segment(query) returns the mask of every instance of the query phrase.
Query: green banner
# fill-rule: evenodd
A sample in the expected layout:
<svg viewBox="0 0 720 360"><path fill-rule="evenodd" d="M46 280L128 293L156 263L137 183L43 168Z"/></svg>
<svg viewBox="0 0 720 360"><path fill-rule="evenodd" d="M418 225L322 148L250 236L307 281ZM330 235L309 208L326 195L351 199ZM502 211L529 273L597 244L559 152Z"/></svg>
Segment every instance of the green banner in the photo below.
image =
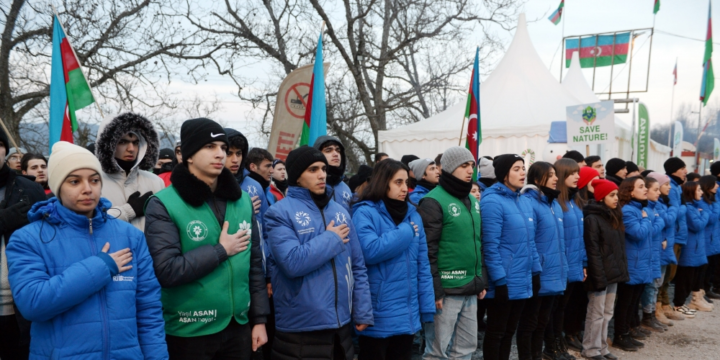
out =
<svg viewBox="0 0 720 360"><path fill-rule="evenodd" d="M648 166L647 163L649 148L649 131L650 129L649 116L647 108L643 103L639 103L638 112L638 136L637 159L637 166L647 169Z"/></svg>

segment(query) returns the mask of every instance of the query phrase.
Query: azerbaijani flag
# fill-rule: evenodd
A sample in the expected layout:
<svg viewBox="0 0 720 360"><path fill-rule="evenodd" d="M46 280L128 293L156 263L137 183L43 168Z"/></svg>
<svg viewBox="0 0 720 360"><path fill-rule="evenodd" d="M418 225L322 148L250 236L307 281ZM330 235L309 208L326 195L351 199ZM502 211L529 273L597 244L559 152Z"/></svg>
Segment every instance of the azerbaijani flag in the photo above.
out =
<svg viewBox="0 0 720 360"><path fill-rule="evenodd" d="M73 134L78 128L75 112L91 104L95 101L89 85L81 69L77 58L66 36L56 14L53 20L51 71L50 98L49 129L50 136L49 141L50 151L55 142L62 141L73 142Z"/></svg>
<svg viewBox="0 0 720 360"><path fill-rule="evenodd" d="M700 99L705 106L714 88L714 74L711 59L713 50L712 37L711 5L711 2L709 1L708 21L706 38L704 59L703 62L703 77L700 95Z"/></svg>
<svg viewBox="0 0 720 360"><path fill-rule="evenodd" d="M570 67L572 56L575 51L580 51L580 63L582 68L608 66L615 64L621 64L626 62L629 48L630 32L620 33L612 35L598 35L585 37L580 39L576 38L566 40L566 67Z"/></svg>
<svg viewBox="0 0 720 360"><path fill-rule="evenodd" d="M327 121L325 91L322 45L322 30L318 41L312 78L308 95L302 133L300 141L300 146L307 145L312 146L317 138L327 134Z"/></svg>
<svg viewBox="0 0 720 360"><path fill-rule="evenodd" d="M477 179L477 161L479 157L479 146L482 141L481 126L480 101L479 59L479 46L476 50L476 54L469 88L465 115L468 125L466 135L466 148L470 150L476 163L474 179Z"/></svg>
<svg viewBox="0 0 720 360"><path fill-rule="evenodd" d="M657 14L660 9L660 0L655 0L654 3L654 8L653 13L656 14Z"/></svg>
<svg viewBox="0 0 720 360"><path fill-rule="evenodd" d="M553 23L556 25L560 23L564 6L564 0L561 0L561 2L558 8L551 15L548 19Z"/></svg>

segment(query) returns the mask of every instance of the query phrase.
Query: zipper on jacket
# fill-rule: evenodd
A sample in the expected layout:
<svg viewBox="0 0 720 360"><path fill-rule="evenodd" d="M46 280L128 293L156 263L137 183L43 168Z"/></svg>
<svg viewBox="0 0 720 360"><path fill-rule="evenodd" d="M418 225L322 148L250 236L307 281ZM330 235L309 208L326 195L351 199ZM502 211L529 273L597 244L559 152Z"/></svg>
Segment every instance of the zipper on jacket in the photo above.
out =
<svg viewBox="0 0 720 360"><path fill-rule="evenodd" d="M109 329L107 328L108 322L108 315L106 306L107 302L106 287L100 290L101 311L103 319L103 360L108 358L109 333ZM89 218L89 243L92 255L94 256L97 255L97 250L94 243L93 236L92 220L93 219Z"/></svg>
<svg viewBox="0 0 720 360"><path fill-rule="evenodd" d="M339 327L342 325L339 319L338 304L338 288L337 271L335 262L334 258L330 260L333 272L334 282L334 303L336 315L337 322ZM318 207L321 214L323 220L324 228L327 228L326 220L324 216L324 211Z"/></svg>

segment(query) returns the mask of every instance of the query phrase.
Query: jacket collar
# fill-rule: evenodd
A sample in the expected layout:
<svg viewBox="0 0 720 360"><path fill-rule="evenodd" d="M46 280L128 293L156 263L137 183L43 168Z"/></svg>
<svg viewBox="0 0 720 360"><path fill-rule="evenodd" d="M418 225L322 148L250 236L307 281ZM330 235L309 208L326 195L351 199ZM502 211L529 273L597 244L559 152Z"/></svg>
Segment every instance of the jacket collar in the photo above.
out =
<svg viewBox="0 0 720 360"><path fill-rule="evenodd" d="M500 182L496 182L496 183L486 190L487 191L491 193L496 191L499 195L515 199L519 194L519 189L518 191L514 191L509 188L504 184Z"/></svg>
<svg viewBox="0 0 720 360"><path fill-rule="evenodd" d="M392 221L392 218L385 204L382 200L378 201L363 200L363 201L357 203L352 206L353 212L363 206L368 206L373 207L377 211L385 216ZM408 210L405 216L404 220L408 219L413 213L417 212L416 207L409 203Z"/></svg>
<svg viewBox="0 0 720 360"><path fill-rule="evenodd" d="M311 208L317 208L309 190L303 187L297 186L289 186L286 197L296 199L301 201ZM330 191L326 185L326 195ZM324 209L328 209L326 205Z"/></svg>
<svg viewBox="0 0 720 360"><path fill-rule="evenodd" d="M184 201L194 207L199 207L206 201L213 196L230 201L235 201L241 198L242 191L237 181L231 172L227 168L223 168L221 173L218 178L218 182L215 192L212 192L209 186L190 172L186 165L181 163L176 166L171 175L171 181L173 186Z"/></svg>
<svg viewBox="0 0 720 360"><path fill-rule="evenodd" d="M28 214L28 218L31 222L43 219L52 224L67 224L76 228L89 228L89 222L86 216L78 214L62 205L55 196L49 200L44 201L34 204ZM112 203L105 198L101 198L95 210L95 213L92 219L93 230L103 226L109 217L107 210L112 207Z"/></svg>
<svg viewBox="0 0 720 360"><path fill-rule="evenodd" d="M643 206L642 205L639 201L635 200L631 200L627 205L632 206L640 210L641 210Z"/></svg>

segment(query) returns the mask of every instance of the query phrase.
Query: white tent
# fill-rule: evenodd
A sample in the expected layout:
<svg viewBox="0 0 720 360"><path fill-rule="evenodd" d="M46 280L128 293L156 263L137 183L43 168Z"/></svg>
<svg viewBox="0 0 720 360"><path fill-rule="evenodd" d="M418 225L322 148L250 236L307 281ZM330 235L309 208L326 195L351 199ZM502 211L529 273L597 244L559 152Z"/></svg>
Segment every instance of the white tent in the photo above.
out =
<svg viewBox="0 0 720 360"><path fill-rule="evenodd" d="M549 72L531 43L526 24L525 15L521 13L514 38L505 55L494 71L481 85L481 101L482 141L479 153L492 155L527 152L541 154L547 142L551 122L564 120L566 107L580 102L569 94ZM420 122L385 131L380 131L378 135L379 149L394 158L399 158L405 154L413 154L423 157L433 157L451 146L457 146L462 133L464 139L463 119L465 114L465 103L461 102L440 113Z"/></svg>
<svg viewBox="0 0 720 360"><path fill-rule="evenodd" d="M582 103L593 103L601 101L595 94L587 82L581 70L579 59L579 53L575 52L571 61L571 65L562 83L563 88L564 88ZM591 146L591 154L600 156L606 161L611 158L616 157L624 159L630 159L632 150L631 147L631 141L632 133L630 127L616 116L615 119L615 131L616 143L611 146ZM654 141L650 140L648 159L648 168L662 171L664 162L669 156L670 148ZM586 149L574 148L584 154Z"/></svg>

